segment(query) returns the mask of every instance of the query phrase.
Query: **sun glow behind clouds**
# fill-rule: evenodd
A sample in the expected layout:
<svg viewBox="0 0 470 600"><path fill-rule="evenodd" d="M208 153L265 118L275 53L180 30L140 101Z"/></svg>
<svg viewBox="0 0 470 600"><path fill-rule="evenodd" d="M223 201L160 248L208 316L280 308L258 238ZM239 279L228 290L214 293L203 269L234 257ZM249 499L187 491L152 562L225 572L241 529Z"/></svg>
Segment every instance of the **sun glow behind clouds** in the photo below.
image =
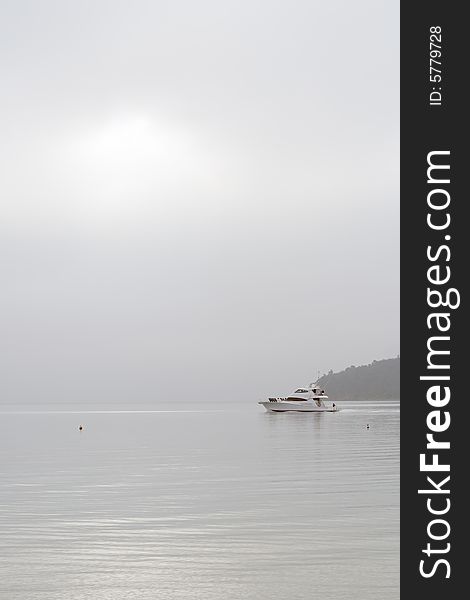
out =
<svg viewBox="0 0 470 600"><path fill-rule="evenodd" d="M193 195L213 186L216 168L213 158L198 140L188 132L166 125L162 125L147 117L129 116L113 118L90 131L86 131L70 141L66 152L69 174L74 184L71 197L79 214L92 219L130 219L138 213L156 213L160 215L173 211L175 207L189 208Z"/></svg>
<svg viewBox="0 0 470 600"><path fill-rule="evenodd" d="M150 222L156 223L181 218L182 213L190 217L210 212L221 183L222 161L212 149L208 138L180 125L176 126L166 119L158 120L154 117L131 114L116 114L80 129L77 125L59 133L48 131L46 135L37 135L31 142L17 150L28 165L28 178L20 177L14 169L5 169L4 189L10 189L14 200L5 216L8 226L25 228L30 223L43 227L88 229L125 228L129 225ZM10 156L6 156L6 163L15 153L15 148L10 148Z"/></svg>

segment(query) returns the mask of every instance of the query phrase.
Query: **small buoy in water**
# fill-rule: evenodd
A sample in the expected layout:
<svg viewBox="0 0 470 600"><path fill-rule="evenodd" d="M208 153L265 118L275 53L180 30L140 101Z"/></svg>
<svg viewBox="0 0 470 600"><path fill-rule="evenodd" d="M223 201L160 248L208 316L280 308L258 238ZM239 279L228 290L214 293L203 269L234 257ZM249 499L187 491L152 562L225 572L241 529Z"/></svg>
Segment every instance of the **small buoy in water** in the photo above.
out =
<svg viewBox="0 0 470 600"><path fill-rule="evenodd" d="M79 426L79 431L82 431L83 429L82 425Z"/></svg>
<svg viewBox="0 0 470 600"><path fill-rule="evenodd" d="M366 427L368 430L370 428L368 423Z"/></svg>

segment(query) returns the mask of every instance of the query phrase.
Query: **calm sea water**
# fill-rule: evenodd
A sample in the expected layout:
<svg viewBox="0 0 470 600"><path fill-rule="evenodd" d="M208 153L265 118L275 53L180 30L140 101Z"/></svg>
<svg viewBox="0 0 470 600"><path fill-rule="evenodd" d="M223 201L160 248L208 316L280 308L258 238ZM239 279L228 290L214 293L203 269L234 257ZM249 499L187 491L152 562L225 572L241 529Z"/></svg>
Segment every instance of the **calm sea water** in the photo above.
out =
<svg viewBox="0 0 470 600"><path fill-rule="evenodd" d="M46 412L3 408L0 421L1 476L0 499L0 598L8 600L97 600L146 599L223 600L399 599L399 403L343 402L341 412L321 414L269 414L255 404L207 404L196 408L192 405L141 407L141 412L108 408L61 413L52 407Z"/></svg>

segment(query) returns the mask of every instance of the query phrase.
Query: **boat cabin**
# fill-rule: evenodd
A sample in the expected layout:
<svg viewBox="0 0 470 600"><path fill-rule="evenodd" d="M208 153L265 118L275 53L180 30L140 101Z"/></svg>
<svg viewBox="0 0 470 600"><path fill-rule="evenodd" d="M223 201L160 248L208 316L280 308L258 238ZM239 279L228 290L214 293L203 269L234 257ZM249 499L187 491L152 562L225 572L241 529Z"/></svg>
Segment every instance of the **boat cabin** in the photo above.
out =
<svg viewBox="0 0 470 600"><path fill-rule="evenodd" d="M308 387L303 387L297 388L294 392L284 399L286 401L302 401L315 400L320 407L322 400L329 397L325 395L325 391L319 386L315 383L311 383Z"/></svg>

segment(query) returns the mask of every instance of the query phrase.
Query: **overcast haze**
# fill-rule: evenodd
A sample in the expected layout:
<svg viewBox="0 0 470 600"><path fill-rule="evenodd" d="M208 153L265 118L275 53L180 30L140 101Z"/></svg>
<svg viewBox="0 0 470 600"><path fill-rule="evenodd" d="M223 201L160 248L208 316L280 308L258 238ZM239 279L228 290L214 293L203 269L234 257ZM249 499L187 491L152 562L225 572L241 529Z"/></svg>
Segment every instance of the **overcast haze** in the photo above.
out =
<svg viewBox="0 0 470 600"><path fill-rule="evenodd" d="M1 336L0 387L2 402L149 401L163 399L253 399L270 394L281 394L323 372L396 355L399 350L399 231L398 77L399 55L398 3L381 1L285 2L255 1L84 1L30 2L1 0L0 191Z"/></svg>

